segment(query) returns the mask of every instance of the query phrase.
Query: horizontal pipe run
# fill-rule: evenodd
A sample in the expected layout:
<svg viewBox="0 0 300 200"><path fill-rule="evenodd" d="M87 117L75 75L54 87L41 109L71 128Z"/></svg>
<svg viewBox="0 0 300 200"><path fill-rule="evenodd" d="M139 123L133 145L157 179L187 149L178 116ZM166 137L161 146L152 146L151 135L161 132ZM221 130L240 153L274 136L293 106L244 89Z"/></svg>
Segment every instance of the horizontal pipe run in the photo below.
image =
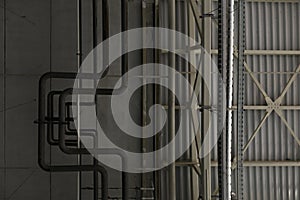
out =
<svg viewBox="0 0 300 200"><path fill-rule="evenodd" d="M46 84L46 80L53 78L56 79L77 79L75 78L82 79L86 79L90 80L93 79L98 80L99 78L99 74L88 73L84 73L76 74L78 73L60 72L47 72L49 73L45 73L40 79L40 84ZM119 94L125 91L127 87L127 76L123 77L122 78L122 84L119 88L115 89L111 89L107 88L103 89L104 88L99 89L99 88L94 90L92 89L79 89L77 90L91 92L88 94L92 94L92 92L95 92L95 94L104 95L112 95L113 93L118 94Z"/></svg>

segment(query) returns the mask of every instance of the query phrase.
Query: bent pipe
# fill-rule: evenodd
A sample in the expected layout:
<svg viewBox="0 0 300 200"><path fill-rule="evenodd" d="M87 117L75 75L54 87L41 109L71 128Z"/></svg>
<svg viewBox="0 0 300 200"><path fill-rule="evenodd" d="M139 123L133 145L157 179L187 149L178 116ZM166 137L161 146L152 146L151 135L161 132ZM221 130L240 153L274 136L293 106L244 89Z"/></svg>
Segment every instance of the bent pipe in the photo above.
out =
<svg viewBox="0 0 300 200"><path fill-rule="evenodd" d="M45 150L41 147L45 147L45 121L46 123L45 114L45 99L46 81L51 78L66 79L72 79L76 78L77 74L76 73L54 72L48 72L41 77L39 81L39 114L38 123L39 129L38 127L39 137L39 164L42 169L48 169L44 167L48 165L43 165L44 161L43 162L43 157L45 154ZM127 166L125 156L123 152L117 149L97 149L94 154L113 154L120 155L124 166ZM122 186L124 189L123 193L124 199L128 199L128 193L127 174L124 172L122 172ZM62 144L60 148L66 150L65 153L74 153L78 154L82 153L86 154L90 154L88 150L84 149L77 151L74 149L69 152L69 148L67 148L65 144ZM97 89L96 94L112 95L113 89ZM91 78L89 79L95 78L95 74L80 74L78 78ZM126 85L128 84L123 84L117 89L117 93L123 92L127 88ZM64 169L70 168L70 170L74 171L74 166L68 166ZM78 168L79 172L82 168ZM89 151L92 153L93 149ZM124 81L127 83L127 80ZM75 152L72 151L75 150ZM63 135L65 134L60 134Z"/></svg>
<svg viewBox="0 0 300 200"><path fill-rule="evenodd" d="M53 117L54 109L53 111L54 104L53 106L54 100L53 102L54 95L60 94L62 92L58 91L51 91L48 95L48 102L47 106L48 112L47 116L51 119L47 120L50 122L46 124L48 125L47 139L49 140L53 139L52 141L52 145L54 145L58 146L59 144L59 140L54 138L53 123L54 122L59 122L59 119L55 119L55 117ZM97 171L94 171L94 176L93 174L94 180L94 189L93 187L94 193L94 200L98 199L98 184L99 186L98 180L98 176ZM94 147L96 147L96 131L94 130L85 130L83 131L81 128L81 135L88 136L92 137L94 142ZM68 140L73 142L71 144L66 141L66 145L74 147L78 147L78 139L76 140ZM72 130L68 131L68 130L64 133L67 135L78 136L76 130L74 131ZM98 161L94 158L93 159L94 161L93 166L97 166L98 165ZM66 120L67 121L67 125L69 128L70 124L70 120ZM69 116L66 116L66 119L71 119L71 115L67 115ZM89 133L91 131L95 133ZM66 113L70 114L68 111ZM90 131L88 132L84 133L86 132L85 131Z"/></svg>
<svg viewBox="0 0 300 200"><path fill-rule="evenodd" d="M41 77L39 81L39 94L40 98L43 95L43 98L45 98L45 94L40 94L42 93L41 92L45 93L47 80L52 78L63 79L74 79L77 77L77 73L59 72L48 72L41 76ZM126 90L127 86L127 76L123 77L122 78L122 84L119 88L115 90L116 94L119 94ZM99 78L97 74L86 73L78 74L78 78L87 79L95 79ZM107 95L111 95L115 91L112 89L97 89L95 94ZM47 140L49 144L56 145L58 141L55 140L52 136L48 134ZM43 121L41 117L39 117L38 122L39 123L48 123L48 121L44 118L45 114L43 114ZM49 96L53 96L53 95L61 92L51 91L48 95L48 99L51 101L52 100ZM45 106L42 106L39 110L39 116L41 112L45 113ZM127 69L127 67L121 67L124 68L122 72L126 73ZM52 109L48 106L48 110L50 113L49 109ZM52 105L49 101L48 104ZM51 130L51 125L50 128Z"/></svg>
<svg viewBox="0 0 300 200"><path fill-rule="evenodd" d="M52 108L54 107L53 103L54 103L53 99L54 95L58 95L62 93L61 91L52 91L48 93L47 98L47 124L47 142L51 145L59 145L59 139L56 139L54 135L54 123L59 123L59 119L57 116L57 118L53 116L54 109ZM95 140L96 132L96 130L82 130L81 128L82 133L81 134L85 136L89 136L94 138L92 139ZM66 145L71 146L78 146L77 140L66 140ZM77 136L77 134L76 130L68 130L64 133L67 135L73 136ZM69 128L69 121L71 120L65 120L68 122L66 122ZM67 119L71 119L71 117L67 116ZM94 132L95 133L90 133L90 132Z"/></svg>
<svg viewBox="0 0 300 200"><path fill-rule="evenodd" d="M69 74L63 73L57 74L49 73L42 76L40 81L39 88L39 106L38 133L39 142L38 149L38 156L39 154L38 162L41 168L47 171L54 171L58 172L67 171L96 171L102 174L102 188L103 190L102 195L102 199L108 199L108 189L107 174L106 170L102 167L98 165L99 166L75 166L71 165L67 166L51 166L47 164L43 158L45 155L45 148L44 150L45 142L45 137L44 133L45 129L45 110L44 112L45 106L45 95L43 91L45 91L45 87L41 87L45 81L44 80L52 77L56 75L59 76L56 78L66 78L65 76L76 78L76 74L71 75ZM127 3L128 2L124 1L126 6L122 5L123 9L122 12L125 16L121 17L123 18L125 23L122 22L122 29L123 31L125 26L127 30L127 14L125 14L127 12ZM122 74L126 73L128 67L127 62L127 55L122 57ZM105 13L107 11L106 6L102 6ZM107 0L102 1L105 2L107 6ZM103 28L103 30L108 30L108 28ZM108 20L108 14L107 16L107 20ZM106 24L108 27L108 22ZM120 89L122 88L123 84ZM124 12L125 9L125 13Z"/></svg>
<svg viewBox="0 0 300 200"><path fill-rule="evenodd" d="M54 145L58 146L59 144L59 140L54 138L53 123L54 122L59 122L59 118L55 120L55 117L53 117L54 109L53 110L54 104L53 106L54 100L53 102L54 95L57 95L61 93L60 91L52 91L48 93L48 97L47 102L48 100L47 108L48 112L47 117L49 117L49 123L47 123L48 127L47 138L49 140L53 139L52 141L52 145ZM92 137L94 142L94 147L96 147L96 131L94 130L82 130L81 128L81 135ZM99 186L97 171L95 171L93 176L94 178L94 200L98 199L98 184ZM73 142L69 144L66 140L66 146L68 143L68 146L78 147L78 139L76 140L68 140ZM75 131L68 131L68 130L64 133L67 135L77 136L77 132ZM94 158L94 162L93 166L97 166L98 165L98 161ZM70 125L70 120L67 120L67 124L69 128ZM69 116L66 116L66 119L72 119L70 114ZM95 133L89 133L91 131ZM67 113L69 114L68 110ZM84 132L87 131L89 132Z"/></svg>
<svg viewBox="0 0 300 200"><path fill-rule="evenodd" d="M46 123L45 114L45 108L46 104L45 97L45 85L47 78L52 77L48 75L47 76L43 76L40 80L39 85L39 95L38 108L39 112L38 121L38 163L41 168L46 171L53 172L59 172L86 171L90 171L97 172L101 174L102 192L101 197L102 195L102 199L108 200L108 175L106 170L103 166L97 165L63 165L65 166L59 165L54 166L47 163L46 164L45 157L46 154L45 149L45 142L46 138L45 131L45 121ZM96 191L99 188L95 188Z"/></svg>
<svg viewBox="0 0 300 200"><path fill-rule="evenodd" d="M57 121L60 122L60 120L64 120L63 121L67 118L66 117L64 112L62 116L59 121L59 119L53 120L53 114L52 116L53 110L53 96L59 94L64 93L60 91L51 91L48 95L48 115L50 119L48 123L48 137L53 138L54 140L52 144L57 145L58 145L59 139L55 139L54 137L53 130L53 121ZM122 174L122 182L125 182L121 185L125 186L124 189L125 191L124 191L123 195L125 195L124 197L128 194L125 193L126 189L127 191L126 185L128 185L126 179L127 179L126 174ZM77 135L77 132L67 132L64 130L64 135ZM109 154L115 154L120 155L120 152L118 151L116 152L115 150L114 152L108 151L109 152L104 152L102 153ZM64 141L66 145L68 144L64 136ZM68 106L69 102L68 103L64 103L64 106ZM95 135L87 135L89 136L93 136L93 137L95 141ZM71 154L77 154L81 152L79 152L74 152ZM66 125L68 124L66 120L66 124L65 122L62 124ZM65 107L64 107L62 109L65 113ZM125 163L124 161L121 163ZM124 199L128 199L126 198L124 198ZM69 91L71 91L70 89ZM94 129L93 131L95 131ZM61 138L60 136L59 138ZM76 142L75 144L77 144ZM68 146L70 146L69 144ZM50 135L52 136L49 136Z"/></svg>
<svg viewBox="0 0 300 200"><path fill-rule="evenodd" d="M103 20L102 27L102 32L103 36L102 41L106 40L109 36L109 15L108 10L109 12L108 2L107 0L103 0L102 5ZM121 17L121 30L125 32L128 28L128 0L122 0L121 3ZM97 13L96 4L96 0L93 0L93 46L96 47L98 41L97 40L97 29L94 27L97 27L96 23ZM42 78L45 76L46 79L48 75L49 76L53 78L63 78L72 79L76 78L77 74L73 73L64 73L54 72L50 72L43 75ZM129 70L128 69L128 55L122 55L122 65L121 70L122 76ZM116 93L121 93L123 92L125 87L123 86L127 85L127 75L124 79L124 77L122 77L122 84L121 87L115 90ZM108 89L98 89L97 93L110 95L108 94L112 93L112 90ZM48 140L49 144L53 144L54 146L58 142L54 140L54 138L48 138ZM98 77L93 74L91 75L86 75L91 77L92 78L96 78ZM105 73L101 76L101 78L105 77L107 73L103 72ZM122 41L126 41L125 35ZM81 74L86 78L88 78L89 77L85 77L85 74ZM124 49L124 44L123 47Z"/></svg>
<svg viewBox="0 0 300 200"><path fill-rule="evenodd" d="M65 141L65 136L64 132L66 124L64 120L65 120L65 100L68 95L72 94L73 90L74 89L67 89L62 92L62 93L59 98L59 114L60 118L59 129L59 146L62 151L67 154L88 154L101 155L99 154L106 155L117 155L121 158L122 168L123 168L122 175L122 196L124 200L128 200L129 199L128 194L129 187L128 182L128 177L126 171L128 165L127 164L126 154L122 151L120 149L104 148L91 149L83 148L70 148L66 146ZM76 89L76 93L77 92L81 94L92 94L92 90L82 89Z"/></svg>
<svg viewBox="0 0 300 200"><path fill-rule="evenodd" d="M58 95L62 93L62 91L52 91L48 93L47 102L48 113L47 114L47 121L49 121L48 125L49 124L58 124L59 120L59 117L53 117L54 109L54 95ZM70 107L74 105L74 103L72 102L66 102L66 107L67 113L66 117L67 125L67 130L66 134L68 135L72 135L72 132L74 133L73 135L77 135L77 130L72 128L71 127L70 122L75 120L71 117L71 111ZM80 130L86 132L87 136L89 133L87 132L91 132L96 133L96 130L92 129L82 129ZM86 103L88 104L83 103L80 103L80 105L91 105L91 103ZM52 128L53 131L53 125L51 128ZM96 135L94 134L95 135L90 135L92 136Z"/></svg>

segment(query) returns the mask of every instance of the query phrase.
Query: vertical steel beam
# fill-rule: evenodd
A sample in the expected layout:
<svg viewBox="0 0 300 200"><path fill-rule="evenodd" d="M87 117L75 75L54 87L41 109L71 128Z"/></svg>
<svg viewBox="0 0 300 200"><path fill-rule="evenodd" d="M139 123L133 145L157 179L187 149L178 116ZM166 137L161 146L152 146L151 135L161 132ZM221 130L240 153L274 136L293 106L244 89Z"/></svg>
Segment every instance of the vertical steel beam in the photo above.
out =
<svg viewBox="0 0 300 200"><path fill-rule="evenodd" d="M240 200L244 199L243 198L243 147L244 143L243 139L244 135L244 122L243 118L244 112L243 108L244 104L244 94L245 86L244 69L245 71L244 64L245 39L245 0L239 0L238 3L238 88L237 117L237 171L236 169L237 175L237 185L236 198Z"/></svg>

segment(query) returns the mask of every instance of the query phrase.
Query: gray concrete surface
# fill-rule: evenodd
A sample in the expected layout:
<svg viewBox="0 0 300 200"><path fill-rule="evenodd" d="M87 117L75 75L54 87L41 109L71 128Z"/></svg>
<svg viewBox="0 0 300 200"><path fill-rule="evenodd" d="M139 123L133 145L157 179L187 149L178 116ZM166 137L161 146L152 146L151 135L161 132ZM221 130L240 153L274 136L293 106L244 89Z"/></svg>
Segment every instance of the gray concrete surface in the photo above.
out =
<svg viewBox="0 0 300 200"><path fill-rule="evenodd" d="M0 92L0 200L71 200L76 199L76 183L77 173L48 173L41 170L37 163L37 125L33 123L37 118L37 105L38 79L44 73L50 71L59 71L76 72L76 1L64 0L33 0L29 1L17 0L6 0L6 21L4 17L4 0L0 0ZM84 0L83 5L83 57L85 57L92 48L91 30L91 0ZM58 148L52 146L49 156L52 164L76 164L76 157L62 154ZM112 25L111 34L119 33L120 29L120 1L111 1L111 19ZM131 20L130 27L139 27L141 23L138 19L141 17L139 12L128 12ZM110 171L110 186L120 186L120 172ZM62 81L58 82L52 81L51 88L64 88L73 84L69 81ZM91 173L83 173L83 186L92 186ZM139 10L141 6L141 1L135 0L130 2L130 9ZM84 200L92 199L92 190L82 190L82 196ZM140 184L139 176L132 176L130 181L133 188ZM133 58L132 65L138 64L141 60ZM119 66L110 73L120 74ZM139 143L134 147L139 149ZM6 28L5 35L2 27ZM117 194L120 192L112 192Z"/></svg>

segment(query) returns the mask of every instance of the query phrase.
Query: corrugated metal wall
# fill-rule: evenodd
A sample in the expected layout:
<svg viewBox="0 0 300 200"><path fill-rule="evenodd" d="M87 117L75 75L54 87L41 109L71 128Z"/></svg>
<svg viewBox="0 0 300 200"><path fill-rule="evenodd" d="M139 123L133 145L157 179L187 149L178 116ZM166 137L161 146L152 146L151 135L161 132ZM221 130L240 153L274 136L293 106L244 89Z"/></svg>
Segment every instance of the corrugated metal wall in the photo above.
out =
<svg viewBox="0 0 300 200"><path fill-rule="evenodd" d="M300 50L300 3L248 3L246 9L247 42L246 49L279 50ZM300 167L254 167L245 169L245 199L299 199L300 185ZM245 160L280 160L284 161L289 160L295 161L300 160L300 148L291 135L287 128L277 114L273 112L264 124L262 128L245 154ZM272 55L268 56L262 55L257 56L247 56L246 60L257 78L271 99L275 100L281 93L292 74L283 72L294 72L300 63L300 56L281 55L277 56ZM245 102L248 105L265 105L264 100L248 74L246 77L247 88ZM249 138L263 116L264 111L245 111L245 142ZM282 104L285 105L299 105L300 95L300 90L299 85L300 81L299 76L286 94ZM286 119L299 138L300 138L299 127L300 111L282 111Z"/></svg>
<svg viewBox="0 0 300 200"><path fill-rule="evenodd" d="M300 46L300 2L292 3L252 2L246 2L246 50L282 50L281 54L287 54L287 50L296 50L286 55L246 55L246 61L254 75L271 99L274 100L279 96L286 85L289 79L300 63L300 58L299 54ZM300 198L300 167L245 167L244 174L245 183L244 188L245 200L262 199L287 199L295 200ZM300 161L300 148L279 116L274 111L264 123L244 155L246 161ZM245 105L267 105L262 94L257 87L248 73L246 73L246 82ZM253 133L263 117L266 111L262 110L245 110L245 144ZM299 86L300 82L300 78L298 75L296 79L282 100L282 105L300 105ZM282 112L289 125L300 139L299 110L287 110ZM216 158L216 151L214 151L214 158ZM217 187L213 182L213 188ZM234 118L236 123L236 112ZM217 172L214 168L214 174Z"/></svg>

